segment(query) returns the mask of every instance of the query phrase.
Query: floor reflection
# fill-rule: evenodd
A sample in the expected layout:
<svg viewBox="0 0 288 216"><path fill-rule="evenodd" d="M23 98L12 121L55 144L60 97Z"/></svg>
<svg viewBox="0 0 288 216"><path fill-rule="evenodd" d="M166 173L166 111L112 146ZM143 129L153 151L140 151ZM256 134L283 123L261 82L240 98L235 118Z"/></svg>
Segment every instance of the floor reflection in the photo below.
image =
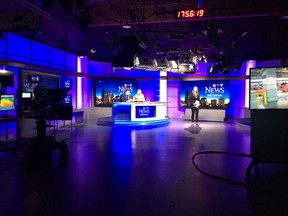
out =
<svg viewBox="0 0 288 216"><path fill-rule="evenodd" d="M187 128L185 128L185 130L193 134L197 134L200 133L200 132L202 129L199 124L192 124Z"/></svg>

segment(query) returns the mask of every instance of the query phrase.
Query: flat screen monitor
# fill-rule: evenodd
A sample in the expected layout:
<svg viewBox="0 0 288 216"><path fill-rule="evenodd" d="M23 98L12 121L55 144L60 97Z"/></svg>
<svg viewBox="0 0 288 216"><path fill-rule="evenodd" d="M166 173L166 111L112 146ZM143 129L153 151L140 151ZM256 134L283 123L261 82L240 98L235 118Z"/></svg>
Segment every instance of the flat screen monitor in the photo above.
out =
<svg viewBox="0 0 288 216"><path fill-rule="evenodd" d="M15 107L15 100L14 95L6 95L2 94L0 98L0 111L13 110Z"/></svg>
<svg viewBox="0 0 288 216"><path fill-rule="evenodd" d="M264 67L262 68L250 68L250 76L249 83L250 81L249 98L249 106L250 110L278 109L288 109L288 67Z"/></svg>
<svg viewBox="0 0 288 216"><path fill-rule="evenodd" d="M192 81L181 81L180 84L180 105L181 107L190 108L189 100L189 96L191 95L193 87L197 85L200 98L200 108L211 109L224 109L229 107L230 105L230 81L228 80L194 80Z"/></svg>
<svg viewBox="0 0 288 216"><path fill-rule="evenodd" d="M72 87L72 79L63 79L62 82L62 87L64 88L71 89Z"/></svg>
<svg viewBox="0 0 288 216"><path fill-rule="evenodd" d="M72 95L71 94L67 94L64 98L63 100L63 104L66 105L72 105Z"/></svg>
<svg viewBox="0 0 288 216"><path fill-rule="evenodd" d="M22 94L22 98L25 99L31 99L32 97L32 93L30 92L23 92Z"/></svg>

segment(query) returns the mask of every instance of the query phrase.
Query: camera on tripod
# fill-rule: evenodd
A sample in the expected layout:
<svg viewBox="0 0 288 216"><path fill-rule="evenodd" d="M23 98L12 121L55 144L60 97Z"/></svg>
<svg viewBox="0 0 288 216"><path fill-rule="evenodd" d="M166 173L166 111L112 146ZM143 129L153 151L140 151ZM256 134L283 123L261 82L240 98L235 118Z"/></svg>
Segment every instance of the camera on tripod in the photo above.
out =
<svg viewBox="0 0 288 216"><path fill-rule="evenodd" d="M29 86L34 88L32 93L31 91L31 97L26 98L21 100L24 106L25 107L21 110L25 117L32 118L36 120L36 128L37 135L28 140L28 144L23 157L23 160L34 162L46 162L51 160L52 156L52 149L58 148L61 149L60 156L63 160L67 160L68 154L67 147L65 141L56 141L55 136L55 125L49 125L49 120L72 120L73 110L73 105L67 105L64 100L69 90L68 88L47 88L41 85L42 78L38 75L32 75L28 77ZM50 136L46 134L46 129L49 127L54 127L54 135Z"/></svg>

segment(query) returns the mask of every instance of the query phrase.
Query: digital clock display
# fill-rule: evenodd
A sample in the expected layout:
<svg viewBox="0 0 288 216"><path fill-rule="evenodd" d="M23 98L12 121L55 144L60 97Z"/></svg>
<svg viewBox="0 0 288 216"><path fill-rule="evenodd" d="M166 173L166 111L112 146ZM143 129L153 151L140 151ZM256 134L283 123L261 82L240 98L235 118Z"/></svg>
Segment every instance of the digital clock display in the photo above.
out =
<svg viewBox="0 0 288 216"><path fill-rule="evenodd" d="M175 19L188 19L199 18L204 17L205 13L205 10L203 9L189 9L191 10L187 9L189 10L175 10Z"/></svg>

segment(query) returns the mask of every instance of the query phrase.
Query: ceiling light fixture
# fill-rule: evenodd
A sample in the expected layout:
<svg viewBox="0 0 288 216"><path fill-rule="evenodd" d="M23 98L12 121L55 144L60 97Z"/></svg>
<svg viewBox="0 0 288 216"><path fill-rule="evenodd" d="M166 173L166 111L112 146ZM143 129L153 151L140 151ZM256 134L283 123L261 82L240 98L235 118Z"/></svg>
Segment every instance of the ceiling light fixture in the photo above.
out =
<svg viewBox="0 0 288 216"><path fill-rule="evenodd" d="M122 27L124 29L131 29L132 27L130 24L129 25L127 21Z"/></svg>
<svg viewBox="0 0 288 216"><path fill-rule="evenodd" d="M156 68L161 69L165 69L169 66L168 63L167 59L153 59L153 63Z"/></svg>
<svg viewBox="0 0 288 216"><path fill-rule="evenodd" d="M150 68L154 68L153 60L149 57L141 57L135 56L134 61L134 67L144 69Z"/></svg>

